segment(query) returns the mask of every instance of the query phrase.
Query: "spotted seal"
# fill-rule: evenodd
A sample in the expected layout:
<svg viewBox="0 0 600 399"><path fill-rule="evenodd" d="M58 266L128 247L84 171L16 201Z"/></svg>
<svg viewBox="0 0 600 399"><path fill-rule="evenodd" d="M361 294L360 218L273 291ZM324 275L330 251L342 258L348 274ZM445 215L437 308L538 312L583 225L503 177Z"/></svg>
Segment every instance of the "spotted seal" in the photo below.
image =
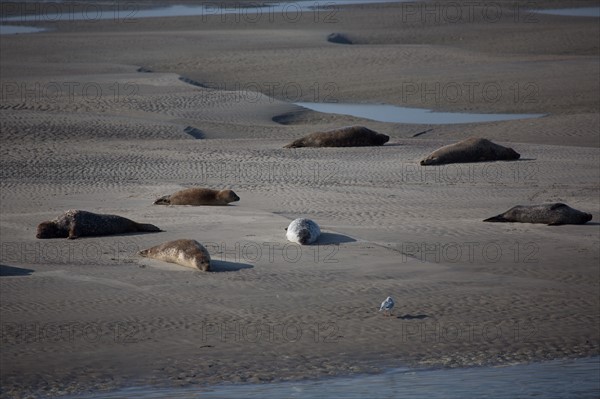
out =
<svg viewBox="0 0 600 399"><path fill-rule="evenodd" d="M321 232L319 227L317 223L310 219L303 218L299 218L292 221L286 229L287 230L286 237L289 241L304 245L310 244L315 242L318 238Z"/></svg>
<svg viewBox="0 0 600 399"><path fill-rule="evenodd" d="M163 231L157 227L151 224L146 224L138 223L121 216L106 214L98 214L86 211L73 209L67 211L62 215L53 220L43 222L38 225L36 237L40 239L55 238L65 238L74 239L84 236L101 236L119 234L134 232L158 232Z"/></svg>
<svg viewBox="0 0 600 399"><path fill-rule="evenodd" d="M180 239L168 242L137 252L141 256L177 264L184 266L198 269L202 271L210 271L210 265L211 261L209 253L204 246L195 240L185 239Z"/></svg>

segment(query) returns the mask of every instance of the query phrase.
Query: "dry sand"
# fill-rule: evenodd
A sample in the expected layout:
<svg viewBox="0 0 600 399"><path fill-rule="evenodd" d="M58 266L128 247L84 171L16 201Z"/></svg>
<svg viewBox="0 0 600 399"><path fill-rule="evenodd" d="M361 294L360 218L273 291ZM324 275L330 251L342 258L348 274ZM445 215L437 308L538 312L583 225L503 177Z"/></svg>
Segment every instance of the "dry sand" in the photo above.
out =
<svg viewBox="0 0 600 399"><path fill-rule="evenodd" d="M377 370L398 365L471 366L599 354L599 285L600 205L598 19L536 15L532 24L511 13L512 2L502 2L504 16L492 24L479 16L463 23L420 21L399 4L352 6L336 14L337 22L327 23L306 12L296 24L280 16L251 23L232 19L185 17L139 20L128 23L86 21L52 24L53 32L1 37L1 252L2 397L53 395L136 384L175 385L307 378ZM545 113L545 118L480 124L431 126L382 123L303 110L285 100L326 101L380 102L453 111ZM35 240L35 226L71 208L117 214L164 228L164 233L63 240ZM485 136L522 153L521 161L423 168L417 162L435 148L472 135ZM514 205L561 201L594 215L587 225L551 227L542 225L481 223ZM375 148L282 149L286 143L309 132L358 123L391 136L389 144ZM138 257L137 250L176 238L192 238L208 245L216 273L205 273ZM226 207L159 207L151 204L158 197L190 185L234 189L242 201ZM286 243L284 229L291 219L302 216L316 219L324 233L318 245L300 248ZM499 87L502 97L490 102L490 93L477 89L454 100L443 87ZM396 298L395 318L384 318L376 309L388 294ZM339 31L357 45L332 44L325 37ZM540 7L559 6L573 2L538 2ZM236 92L239 87L264 93Z"/></svg>

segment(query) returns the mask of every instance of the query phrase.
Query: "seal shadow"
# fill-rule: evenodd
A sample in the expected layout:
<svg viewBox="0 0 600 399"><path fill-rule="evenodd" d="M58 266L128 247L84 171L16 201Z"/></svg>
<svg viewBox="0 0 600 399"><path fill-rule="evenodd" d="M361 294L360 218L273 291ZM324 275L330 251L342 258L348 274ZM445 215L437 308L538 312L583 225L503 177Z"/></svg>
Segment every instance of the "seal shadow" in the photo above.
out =
<svg viewBox="0 0 600 399"><path fill-rule="evenodd" d="M518 158L520 159L504 160L486 160L480 161L458 162L452 162L440 164L426 165L420 165L423 166L431 166L444 167L450 165L462 165L481 164L502 163L506 162L506 163L526 161L535 161L538 159L536 158Z"/></svg>
<svg viewBox="0 0 600 399"><path fill-rule="evenodd" d="M301 110L288 112L281 114L272 117L272 121L279 124L284 125L291 125L295 123L298 118L307 113L308 113L308 110L303 109Z"/></svg>
<svg viewBox="0 0 600 399"><path fill-rule="evenodd" d="M204 132L199 129L195 128L191 126L188 126L183 129L184 133L185 133L196 139L203 139L206 137L205 136Z"/></svg>
<svg viewBox="0 0 600 399"><path fill-rule="evenodd" d="M123 237L140 235L153 234L164 232L166 231L161 229L158 231L143 231L129 232L116 234L100 235L81 236L76 239L79 240L89 238L96 238L117 237Z"/></svg>
<svg viewBox="0 0 600 399"><path fill-rule="evenodd" d="M420 320L430 317L427 315L423 314L419 314L413 315L408 314L401 316L397 316L398 319L407 320Z"/></svg>
<svg viewBox="0 0 600 399"><path fill-rule="evenodd" d="M241 263L232 262L224 261L211 261L210 272L233 272L245 269L250 269L254 267L253 265Z"/></svg>
<svg viewBox="0 0 600 399"><path fill-rule="evenodd" d="M118 237L124 237L140 235L153 234L164 232L166 231L161 229L158 231L141 231L121 233L116 234L94 235L89 235L81 236L77 237L77 241L82 240L95 238ZM44 239L45 240L50 240L55 239L60 240L69 239L66 237L52 237L54 238Z"/></svg>
<svg viewBox="0 0 600 399"><path fill-rule="evenodd" d="M184 76L179 76L179 80L190 85L203 88L209 88L208 86L202 83L186 77Z"/></svg>
<svg viewBox="0 0 600 399"><path fill-rule="evenodd" d="M332 33L327 36L327 41L332 43L339 44L353 44L353 42L345 34L341 33Z"/></svg>
<svg viewBox="0 0 600 399"><path fill-rule="evenodd" d="M36 270L10 266L2 264L0 264L0 275L1 277L12 276L29 276Z"/></svg>
<svg viewBox="0 0 600 399"><path fill-rule="evenodd" d="M315 244L322 245L338 244L340 243L357 242L354 238L344 235L336 233L328 233L322 232L319 236Z"/></svg>

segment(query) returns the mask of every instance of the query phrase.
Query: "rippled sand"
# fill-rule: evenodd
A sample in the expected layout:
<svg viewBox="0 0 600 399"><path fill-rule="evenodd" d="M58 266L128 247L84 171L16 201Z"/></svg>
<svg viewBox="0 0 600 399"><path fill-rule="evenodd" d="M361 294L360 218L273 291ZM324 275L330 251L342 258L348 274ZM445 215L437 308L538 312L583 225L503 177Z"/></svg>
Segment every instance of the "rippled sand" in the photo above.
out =
<svg viewBox="0 0 600 399"><path fill-rule="evenodd" d="M598 354L599 177L598 20L539 15L536 23L516 22L507 1L504 19L492 24L479 18L464 25L404 20L407 10L400 5L356 6L337 14L337 23L316 22L312 14L293 24L282 17L250 23L194 17L141 20L127 24L110 21L61 22L46 34L2 36L0 125L1 239L2 396L47 395L132 384L171 385L267 381L374 371L401 365L454 366L485 365ZM480 124L431 126L382 123L303 110L289 102L316 100L384 103L466 112L549 113L545 118ZM115 214L162 227L163 233L63 240L35 240L35 226L71 208ZM422 167L417 162L435 148L472 135L485 136L522 154L519 162ZM560 201L593 214L593 221L581 227L482 223L484 219L518 204ZM373 148L282 149L284 145L308 132L358 123L392 137L386 146ZM192 238L206 244L218 273L202 273L136 256L137 250L177 238ZM183 187L233 188L242 200L229 207L153 207L153 200ZM317 220L324 233L318 246L300 248L287 244L283 228L300 215ZM496 82L503 95L495 102L478 89L454 102L443 87L487 87ZM376 309L388 294L396 299L395 318L384 318ZM332 32L344 32L356 45L332 44L325 39Z"/></svg>

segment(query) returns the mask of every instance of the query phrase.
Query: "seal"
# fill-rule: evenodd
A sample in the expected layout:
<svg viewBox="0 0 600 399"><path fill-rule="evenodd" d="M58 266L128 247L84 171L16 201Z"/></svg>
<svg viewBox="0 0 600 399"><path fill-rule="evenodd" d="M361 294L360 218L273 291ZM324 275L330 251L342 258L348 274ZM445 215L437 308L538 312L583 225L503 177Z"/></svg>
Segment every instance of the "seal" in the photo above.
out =
<svg viewBox="0 0 600 399"><path fill-rule="evenodd" d="M509 222L532 223L544 223L548 225L579 224L584 224L593 219L592 215L572 208L563 203L549 203L547 204L525 206L516 206L501 214L484 220L484 222Z"/></svg>
<svg viewBox="0 0 600 399"><path fill-rule="evenodd" d="M509 160L515 160L520 158L520 154L510 148L499 145L483 138L472 137L459 142L442 147L428 155L427 157L420 161L420 165L439 165L453 163L479 162L486 161Z"/></svg>
<svg viewBox="0 0 600 399"><path fill-rule="evenodd" d="M389 136L375 132L365 127L359 126L350 126L323 132L315 132L294 141L283 148L318 147L349 147L372 146L381 146L389 141Z"/></svg>
<svg viewBox="0 0 600 399"><path fill-rule="evenodd" d="M202 271L210 271L210 255L206 248L196 240L184 239L180 239L161 244L138 252L140 256L177 264L184 266L198 269Z"/></svg>
<svg viewBox="0 0 600 399"><path fill-rule="evenodd" d="M297 243L303 245L311 244L317 240L321 232L319 227L317 223L310 219L303 218L299 218L292 221L286 229L287 230L286 237L289 241Z"/></svg>
<svg viewBox="0 0 600 399"><path fill-rule="evenodd" d="M55 238L65 238L74 239L84 236L101 236L128 233L131 232L159 232L163 230L151 224L142 224L120 216L107 214L98 214L86 211L73 209L67 211L62 215L53 220L43 222L38 225L36 237L40 239Z"/></svg>
<svg viewBox="0 0 600 399"><path fill-rule="evenodd" d="M154 203L156 205L193 205L197 206L202 205L226 205L229 203L238 201L241 199L231 190L221 190L221 191L204 188L191 188L187 189L181 190L169 195L157 199Z"/></svg>

